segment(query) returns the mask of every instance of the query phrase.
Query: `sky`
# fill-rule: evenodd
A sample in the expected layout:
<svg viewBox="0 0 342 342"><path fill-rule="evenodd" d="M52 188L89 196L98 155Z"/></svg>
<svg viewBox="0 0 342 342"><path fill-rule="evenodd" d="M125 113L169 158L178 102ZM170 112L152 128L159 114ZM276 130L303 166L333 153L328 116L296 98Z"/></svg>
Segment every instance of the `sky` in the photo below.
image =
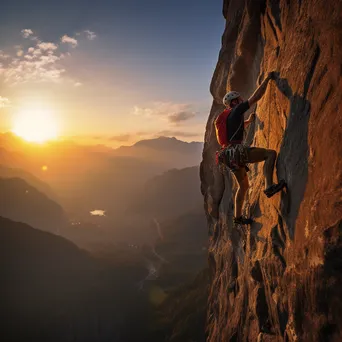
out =
<svg viewBox="0 0 342 342"><path fill-rule="evenodd" d="M222 13L222 0L100 0L96 1L84 0L2 0L0 14L0 131L12 130L18 121L29 130L45 130L45 126L38 125L49 117L53 117L53 123L57 126L59 135L82 141L107 144L112 146L130 144L138 140L159 136L174 136L184 141L203 140L205 126L212 100L209 90L210 81L217 62L225 22ZM34 110L40 112L43 119L33 115ZM21 118L26 115L26 122Z"/></svg>

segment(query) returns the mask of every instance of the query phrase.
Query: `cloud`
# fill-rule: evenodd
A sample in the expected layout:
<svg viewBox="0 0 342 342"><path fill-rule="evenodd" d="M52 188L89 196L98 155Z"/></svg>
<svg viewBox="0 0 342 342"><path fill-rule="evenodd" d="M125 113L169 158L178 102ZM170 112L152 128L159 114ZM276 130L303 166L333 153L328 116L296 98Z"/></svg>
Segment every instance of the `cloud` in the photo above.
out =
<svg viewBox="0 0 342 342"><path fill-rule="evenodd" d="M17 57L21 57L24 53L24 52L21 45L15 45L14 48L16 52L17 53L15 53Z"/></svg>
<svg viewBox="0 0 342 342"><path fill-rule="evenodd" d="M201 134L199 133L197 133L182 131L164 130L157 133L158 136L176 137L175 136L187 138L188 137L197 137Z"/></svg>
<svg viewBox="0 0 342 342"><path fill-rule="evenodd" d="M2 69L2 75L4 78L4 82L13 85L24 83L31 81L36 82L57 82L61 80L62 75L66 70L61 66L59 62L62 58L62 55L54 54L58 48L58 45L52 42L42 42L31 35L33 35L33 31L29 29L25 29L21 31L23 37L37 40L36 46L28 48L26 55L20 45L13 46L16 50L16 56L9 56L7 63Z"/></svg>
<svg viewBox="0 0 342 342"><path fill-rule="evenodd" d="M96 33L89 30L85 30L84 33L86 33L87 38L90 40L93 40L98 36L95 34Z"/></svg>
<svg viewBox="0 0 342 342"><path fill-rule="evenodd" d="M3 108L7 107L11 104L10 103L9 99L4 97L0 96L0 109Z"/></svg>
<svg viewBox="0 0 342 342"><path fill-rule="evenodd" d="M122 142L126 142L130 140L131 139L131 135L129 134L123 134L121 135L113 136L108 139L108 140L113 141Z"/></svg>
<svg viewBox="0 0 342 342"><path fill-rule="evenodd" d="M38 56L42 54L42 51L38 48L36 49L34 49L33 54L33 55Z"/></svg>
<svg viewBox="0 0 342 342"><path fill-rule="evenodd" d="M61 42L63 43L67 43L71 45L72 47L76 47L78 44L77 40L74 38L70 37L66 35L65 35L61 38Z"/></svg>
<svg viewBox="0 0 342 342"><path fill-rule="evenodd" d="M152 116L160 117L169 121L170 123L177 124L180 122L188 120L192 118L196 115L196 112L192 110L192 106L189 104L181 104L166 102L155 102L149 107L144 107L146 108L136 106L133 108L133 112L135 115L149 117L154 117Z"/></svg>
<svg viewBox="0 0 342 342"><path fill-rule="evenodd" d="M21 33L24 38L28 38L33 35L33 31L30 29L25 29L21 30Z"/></svg>
<svg viewBox="0 0 342 342"><path fill-rule="evenodd" d="M139 131L134 134L137 136L151 136L153 133L154 132L144 131Z"/></svg>
<svg viewBox="0 0 342 342"><path fill-rule="evenodd" d="M49 50L53 51L57 49L59 47L55 44L50 42L40 42L42 43L38 43L37 46L41 51L49 51Z"/></svg>
<svg viewBox="0 0 342 342"><path fill-rule="evenodd" d="M168 118L171 123L177 123L183 121L185 121L194 117L195 115L195 113L193 112L188 112L184 111L184 112L175 113L170 115Z"/></svg>
<svg viewBox="0 0 342 342"><path fill-rule="evenodd" d="M55 42L44 42L33 36L34 32L30 29L23 29L21 32L22 37L27 38L32 41L35 46L31 46L24 50L21 45L15 45L9 56L4 51L0 50L0 75L4 82L13 85L29 82L61 82L66 71L63 66L64 60L72 54L68 53L62 53L58 50L59 44ZM78 43L75 38L65 35L59 40L63 43L69 44L73 47L76 47ZM86 33L90 41L96 37L95 33L87 30ZM69 79L70 84L78 87L82 85L79 81Z"/></svg>
<svg viewBox="0 0 342 342"><path fill-rule="evenodd" d="M134 115L140 116L144 116L149 117L153 115L154 114L153 109L149 108L142 108L134 105L133 110Z"/></svg>
<svg viewBox="0 0 342 342"><path fill-rule="evenodd" d="M60 57L52 54L44 55L35 54L36 49L32 55L25 55L23 59L17 58L13 58L11 62L8 64L3 73L5 82L14 85L21 83L25 83L30 81L39 82L44 82L49 81L56 82L60 81L62 74L66 71L63 67L58 64Z"/></svg>
<svg viewBox="0 0 342 342"><path fill-rule="evenodd" d="M6 54L1 50L0 51L0 60L3 60L11 58L10 57L10 55Z"/></svg>

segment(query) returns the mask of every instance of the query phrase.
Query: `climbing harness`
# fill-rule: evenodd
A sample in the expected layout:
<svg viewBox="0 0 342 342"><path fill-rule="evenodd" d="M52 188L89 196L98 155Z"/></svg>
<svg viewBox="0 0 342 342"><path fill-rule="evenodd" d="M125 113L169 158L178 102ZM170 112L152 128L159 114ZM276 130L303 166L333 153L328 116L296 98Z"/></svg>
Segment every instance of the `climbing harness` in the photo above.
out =
<svg viewBox="0 0 342 342"><path fill-rule="evenodd" d="M231 171L235 171L240 168L245 166L248 160L248 158L246 148L247 147L242 144L236 144L223 148L219 151L216 152L217 162L218 163L225 164Z"/></svg>
<svg viewBox="0 0 342 342"><path fill-rule="evenodd" d="M248 145L244 139L242 143L234 142L234 138L244 124L244 120L242 120L239 126L234 133L230 139L231 144L225 147L221 147L221 149L217 151L215 156L216 158L216 165L219 165L221 163L225 164L233 171L245 166L247 171L250 171L247 164L248 158L247 151ZM247 135L249 133L249 129L248 131Z"/></svg>

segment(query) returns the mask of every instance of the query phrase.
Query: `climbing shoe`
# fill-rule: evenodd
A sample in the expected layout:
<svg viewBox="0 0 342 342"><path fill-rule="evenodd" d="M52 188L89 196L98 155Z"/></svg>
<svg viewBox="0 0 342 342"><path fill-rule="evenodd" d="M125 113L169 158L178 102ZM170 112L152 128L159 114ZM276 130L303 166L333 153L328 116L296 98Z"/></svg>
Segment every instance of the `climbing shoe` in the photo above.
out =
<svg viewBox="0 0 342 342"><path fill-rule="evenodd" d="M275 194L283 189L286 185L286 184L285 180L279 180L281 181L277 184L274 184L265 190L264 191L265 195L269 198L273 196Z"/></svg>
<svg viewBox="0 0 342 342"><path fill-rule="evenodd" d="M250 218L246 218L242 216L238 218L234 218L234 224L237 225L249 225L253 223L253 220Z"/></svg>

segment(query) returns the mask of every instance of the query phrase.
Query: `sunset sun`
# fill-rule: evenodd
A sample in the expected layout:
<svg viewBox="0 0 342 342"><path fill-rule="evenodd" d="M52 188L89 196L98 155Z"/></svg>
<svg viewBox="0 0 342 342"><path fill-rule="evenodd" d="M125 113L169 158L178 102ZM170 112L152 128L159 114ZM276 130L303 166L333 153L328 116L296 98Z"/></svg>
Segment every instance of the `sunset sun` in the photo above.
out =
<svg viewBox="0 0 342 342"><path fill-rule="evenodd" d="M12 131L17 135L27 141L41 143L54 139L58 137L58 126L57 121L51 109L38 107L36 108L30 108L22 109L14 118Z"/></svg>

